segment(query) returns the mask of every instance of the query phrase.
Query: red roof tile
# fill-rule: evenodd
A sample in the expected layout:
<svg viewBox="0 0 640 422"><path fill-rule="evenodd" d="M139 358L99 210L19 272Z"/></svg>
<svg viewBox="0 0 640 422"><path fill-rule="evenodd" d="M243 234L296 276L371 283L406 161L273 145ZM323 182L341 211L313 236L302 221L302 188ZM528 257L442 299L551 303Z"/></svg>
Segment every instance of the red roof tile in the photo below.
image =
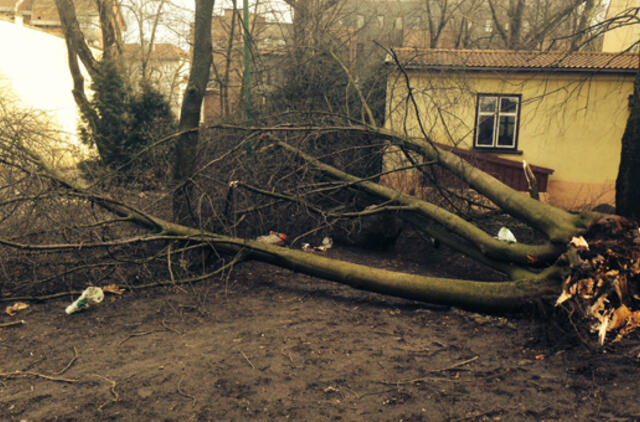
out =
<svg viewBox="0 0 640 422"><path fill-rule="evenodd" d="M639 63L638 54L632 53L574 52L570 53L556 51L548 52L501 50L470 50L436 49L399 48L395 50L400 63L408 69L455 69L478 70L533 71L539 70L562 72L610 72L633 73L637 71ZM387 56L387 63L393 63L393 57Z"/></svg>

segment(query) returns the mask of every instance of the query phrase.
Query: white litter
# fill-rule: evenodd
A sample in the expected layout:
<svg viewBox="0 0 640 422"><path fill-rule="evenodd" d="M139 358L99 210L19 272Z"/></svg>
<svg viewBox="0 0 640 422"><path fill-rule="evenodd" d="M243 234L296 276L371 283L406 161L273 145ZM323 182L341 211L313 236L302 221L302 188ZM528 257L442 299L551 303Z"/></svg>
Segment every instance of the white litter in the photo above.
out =
<svg viewBox="0 0 640 422"><path fill-rule="evenodd" d="M65 309L66 314L71 314L78 311L86 309L92 304L97 304L103 301L104 297L104 291L99 287L89 287L84 290L80 297Z"/></svg>
<svg viewBox="0 0 640 422"><path fill-rule="evenodd" d="M503 226L504 227L501 227L496 238L499 240L511 243L516 243L517 241L514 235L508 228Z"/></svg>

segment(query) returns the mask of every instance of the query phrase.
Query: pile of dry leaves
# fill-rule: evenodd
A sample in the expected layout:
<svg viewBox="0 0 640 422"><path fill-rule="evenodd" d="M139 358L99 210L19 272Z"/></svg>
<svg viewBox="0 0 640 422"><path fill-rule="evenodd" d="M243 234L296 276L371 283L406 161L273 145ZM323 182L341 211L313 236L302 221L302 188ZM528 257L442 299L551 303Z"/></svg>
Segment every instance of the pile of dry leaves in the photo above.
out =
<svg viewBox="0 0 640 422"><path fill-rule="evenodd" d="M599 343L604 344L609 333L615 334L614 343L640 327L640 232L636 224L620 217L606 216L596 222L583 237L575 237L570 241L569 261L571 265L571 271L564 284L562 293L555 304L559 305L566 302L576 307L589 321L591 330L598 333Z"/></svg>

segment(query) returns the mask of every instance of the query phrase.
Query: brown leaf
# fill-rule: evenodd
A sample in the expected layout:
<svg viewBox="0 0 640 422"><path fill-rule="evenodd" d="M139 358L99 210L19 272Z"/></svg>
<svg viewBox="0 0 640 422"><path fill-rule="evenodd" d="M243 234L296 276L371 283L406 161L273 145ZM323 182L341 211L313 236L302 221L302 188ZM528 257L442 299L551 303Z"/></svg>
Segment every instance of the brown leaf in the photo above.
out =
<svg viewBox="0 0 640 422"><path fill-rule="evenodd" d="M109 293L121 295L126 291L123 289L119 288L117 284L111 284L103 287L102 290Z"/></svg>
<svg viewBox="0 0 640 422"><path fill-rule="evenodd" d="M619 273L619 271L615 269L614 269L607 271L604 275L607 277L616 277Z"/></svg>
<svg viewBox="0 0 640 422"><path fill-rule="evenodd" d="M30 306L28 304L21 302L17 302L12 305L7 307L6 307L5 311L9 316L13 316L18 312L22 310L26 309Z"/></svg>
<svg viewBox="0 0 640 422"><path fill-rule="evenodd" d="M637 329L640 325L640 311L634 311L627 319L626 325L620 330L618 335L614 341L619 341L623 337L629 334Z"/></svg>
<svg viewBox="0 0 640 422"><path fill-rule="evenodd" d="M607 328L608 331L614 330L619 328L626 324L628 319L632 314L631 310L625 305L621 305L621 306L617 308L614 312L610 322Z"/></svg>

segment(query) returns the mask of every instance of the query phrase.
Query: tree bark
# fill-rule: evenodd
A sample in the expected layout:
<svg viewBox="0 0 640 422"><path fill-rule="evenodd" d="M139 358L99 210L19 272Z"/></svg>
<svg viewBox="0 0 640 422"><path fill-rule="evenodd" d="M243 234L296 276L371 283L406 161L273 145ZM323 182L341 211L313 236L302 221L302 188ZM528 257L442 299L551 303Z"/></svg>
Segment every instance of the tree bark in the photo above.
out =
<svg viewBox="0 0 640 422"><path fill-rule="evenodd" d="M193 174L196 161L196 151L198 140L198 127L200 122L202 102L209 79L209 75L212 62L212 51L211 28L214 0L196 0L194 35L194 40L191 70L182 105L179 126L181 134L177 141L174 178L180 185L174 195L174 221L187 221L191 214L190 198L193 187L188 178Z"/></svg>
<svg viewBox="0 0 640 422"><path fill-rule="evenodd" d="M71 0L55 0L55 2L67 48L69 69L73 82L72 94L79 109L90 128L92 133L96 133L99 117L96 111L92 108L85 92L84 79L78 61L78 57L93 80L98 75L98 63L88 45L78 22L74 5ZM115 3L109 0L98 0L97 4L99 11L104 50L103 59L110 58L118 58L121 47L121 37L120 28L115 15ZM99 154L102 158L108 154L100 143L95 143Z"/></svg>
<svg viewBox="0 0 640 422"><path fill-rule="evenodd" d="M89 73L93 77L97 71L97 64L93 54L87 44L78 22L74 6L72 0L55 0L55 2L60 19L63 33L64 34L68 50L73 52L73 54L78 56Z"/></svg>
<svg viewBox="0 0 640 422"><path fill-rule="evenodd" d="M112 0L96 0L99 16L103 47L103 60L108 59L118 62L120 59L122 51L122 39L120 25L116 16L116 12L117 4Z"/></svg>
<svg viewBox="0 0 640 422"><path fill-rule="evenodd" d="M637 72L634 82L634 88L630 103L631 108L630 113L622 139L622 144L619 170L616 182L616 210L617 214L636 221L640 221L640 189L637 182L640 181L640 71Z"/></svg>

